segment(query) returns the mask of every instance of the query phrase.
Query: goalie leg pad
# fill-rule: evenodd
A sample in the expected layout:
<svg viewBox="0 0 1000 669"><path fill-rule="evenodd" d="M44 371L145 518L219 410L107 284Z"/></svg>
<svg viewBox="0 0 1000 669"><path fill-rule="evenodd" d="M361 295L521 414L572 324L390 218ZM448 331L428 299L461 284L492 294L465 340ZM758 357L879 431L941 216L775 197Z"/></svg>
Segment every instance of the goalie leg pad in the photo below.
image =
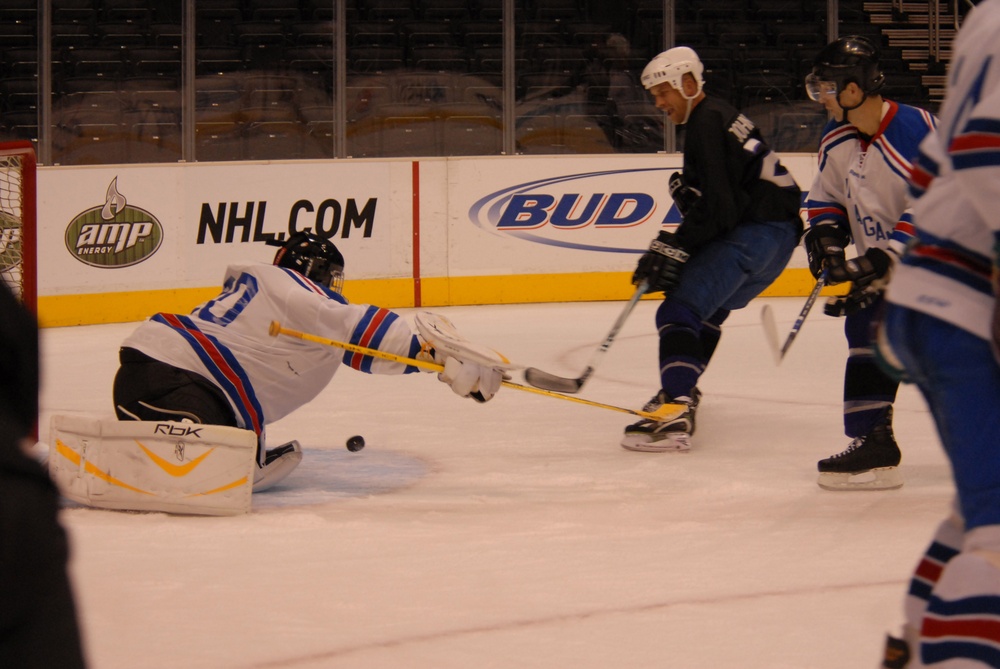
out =
<svg viewBox="0 0 1000 669"><path fill-rule="evenodd" d="M49 467L51 476L67 498L84 505L104 509L147 511L201 515L232 515L249 513L256 462L257 436L251 431L232 427L163 421L118 421L56 414L51 421Z"/></svg>

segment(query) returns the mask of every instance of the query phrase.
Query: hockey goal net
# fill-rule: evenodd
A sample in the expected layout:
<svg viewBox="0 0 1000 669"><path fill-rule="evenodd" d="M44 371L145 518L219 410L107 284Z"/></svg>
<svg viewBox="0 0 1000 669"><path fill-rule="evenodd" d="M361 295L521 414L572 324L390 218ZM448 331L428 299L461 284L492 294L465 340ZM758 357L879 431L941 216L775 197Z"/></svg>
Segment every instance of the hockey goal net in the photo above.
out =
<svg viewBox="0 0 1000 669"><path fill-rule="evenodd" d="M22 302L34 312L36 308L37 289L36 246L36 167L35 152L31 142L0 142L0 278L7 283Z"/></svg>

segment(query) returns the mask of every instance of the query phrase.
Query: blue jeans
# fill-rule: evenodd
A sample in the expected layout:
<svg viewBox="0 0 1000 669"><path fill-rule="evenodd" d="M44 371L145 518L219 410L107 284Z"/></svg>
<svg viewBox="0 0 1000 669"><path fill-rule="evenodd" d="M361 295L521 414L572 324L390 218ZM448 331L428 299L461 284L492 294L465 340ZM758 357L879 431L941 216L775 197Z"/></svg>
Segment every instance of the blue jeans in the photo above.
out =
<svg viewBox="0 0 1000 669"><path fill-rule="evenodd" d="M720 309L730 311L744 307L770 285L784 270L798 242L797 232L788 221L742 223L729 233L695 252L685 265L678 284L664 302L674 301L689 309L703 322Z"/></svg>
<svg viewBox="0 0 1000 669"><path fill-rule="evenodd" d="M798 242L797 231L790 222L745 222L729 233L698 250L684 266L677 286L667 295L657 311L656 320L659 337L659 355L661 388L671 398L690 396L698 379L705 369L721 333L721 326L730 311L744 307L772 283L785 268Z"/></svg>
<svg viewBox="0 0 1000 669"><path fill-rule="evenodd" d="M942 443L951 463L960 507L968 530L981 526L1000 524L1000 374L1000 366L994 358L988 342L964 330L930 316L896 305L888 304L882 326L891 348L912 381L917 384L932 412Z"/></svg>

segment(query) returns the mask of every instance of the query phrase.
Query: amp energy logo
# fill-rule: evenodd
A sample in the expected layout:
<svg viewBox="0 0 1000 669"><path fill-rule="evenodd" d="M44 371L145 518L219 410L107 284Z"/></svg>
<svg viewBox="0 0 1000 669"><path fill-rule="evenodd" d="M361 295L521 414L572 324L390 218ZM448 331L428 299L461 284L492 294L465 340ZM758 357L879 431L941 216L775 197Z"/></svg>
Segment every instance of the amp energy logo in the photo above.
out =
<svg viewBox="0 0 1000 669"><path fill-rule="evenodd" d="M163 238L163 229L159 221L149 212L128 204L125 196L118 191L117 176L108 187L104 204L85 211L75 217L66 230L65 241L68 250L77 260L92 267L113 269L131 266L146 260L158 250Z"/></svg>

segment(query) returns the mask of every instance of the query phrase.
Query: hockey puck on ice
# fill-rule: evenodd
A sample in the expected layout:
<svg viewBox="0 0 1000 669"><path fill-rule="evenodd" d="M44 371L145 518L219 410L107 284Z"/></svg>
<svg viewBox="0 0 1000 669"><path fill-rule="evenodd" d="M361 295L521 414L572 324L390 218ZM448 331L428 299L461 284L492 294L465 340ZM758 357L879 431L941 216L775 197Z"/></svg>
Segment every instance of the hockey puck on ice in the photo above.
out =
<svg viewBox="0 0 1000 669"><path fill-rule="evenodd" d="M357 452L361 450L365 447L365 441L363 437L359 435L357 435L349 438L346 443L346 447L349 451L353 452Z"/></svg>

